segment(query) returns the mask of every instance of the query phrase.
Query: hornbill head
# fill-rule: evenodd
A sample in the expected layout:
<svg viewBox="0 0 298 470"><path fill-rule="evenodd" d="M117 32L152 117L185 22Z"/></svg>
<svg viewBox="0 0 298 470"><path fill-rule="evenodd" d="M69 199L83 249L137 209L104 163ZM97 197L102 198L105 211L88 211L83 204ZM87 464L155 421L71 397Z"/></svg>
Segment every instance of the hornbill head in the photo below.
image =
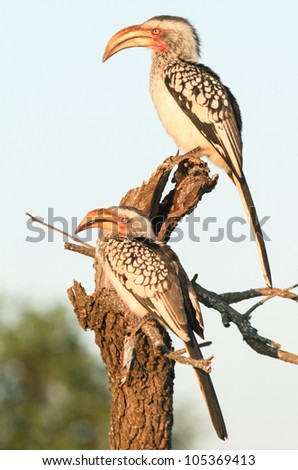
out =
<svg viewBox="0 0 298 470"><path fill-rule="evenodd" d="M149 219L143 212L133 207L127 206L122 206L116 207L96 209L88 212L77 228L75 234L90 228L99 228L103 229L105 235L110 236L120 235L126 237L143 238L151 240L155 240L156 238Z"/></svg>
<svg viewBox="0 0 298 470"><path fill-rule="evenodd" d="M186 19L174 16L157 16L148 20L142 24L130 26L121 30L111 37L106 47L102 60L104 62L113 55L123 49L134 47L148 47L152 49L154 53L158 54L162 53L169 54L172 58L176 57L182 60L193 62L198 61L199 51L199 39L195 29Z"/></svg>

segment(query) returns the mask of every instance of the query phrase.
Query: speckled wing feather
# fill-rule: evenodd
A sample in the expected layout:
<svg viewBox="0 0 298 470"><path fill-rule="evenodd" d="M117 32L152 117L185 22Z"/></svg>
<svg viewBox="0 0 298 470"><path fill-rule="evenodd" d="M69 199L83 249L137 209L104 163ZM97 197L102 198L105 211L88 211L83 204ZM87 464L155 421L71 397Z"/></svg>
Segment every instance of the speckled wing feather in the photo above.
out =
<svg viewBox="0 0 298 470"><path fill-rule="evenodd" d="M179 61L168 64L164 71L164 79L167 88L177 103L201 133L219 153L230 169L232 174L240 178L242 177L242 153L241 130L242 125L240 111L236 101L229 89L222 84L218 76L209 68L201 64L191 64Z"/></svg>
<svg viewBox="0 0 298 470"><path fill-rule="evenodd" d="M105 259L108 263L114 274L121 283L137 300L146 310L156 316L179 337L184 341L189 341L189 325L185 310L182 291L174 262L169 257L169 252L164 253L165 246L154 242L135 239L129 239L118 237L114 237L107 242L103 254Z"/></svg>
<svg viewBox="0 0 298 470"><path fill-rule="evenodd" d="M184 307L186 312L187 319L189 323L191 329L197 333L201 338L204 338L204 326L203 319L200 306L197 297L189 279L185 271L180 262L178 257L172 249L168 246L164 244L162 252L165 258L171 263L174 268L179 281L184 303Z"/></svg>

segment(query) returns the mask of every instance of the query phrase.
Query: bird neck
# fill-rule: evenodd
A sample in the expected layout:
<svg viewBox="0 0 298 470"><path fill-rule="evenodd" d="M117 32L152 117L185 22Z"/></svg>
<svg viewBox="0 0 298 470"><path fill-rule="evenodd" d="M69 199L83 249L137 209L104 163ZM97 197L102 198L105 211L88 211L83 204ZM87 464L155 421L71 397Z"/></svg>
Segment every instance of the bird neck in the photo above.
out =
<svg viewBox="0 0 298 470"><path fill-rule="evenodd" d="M149 234L145 233L144 234L140 233L141 234L135 233L129 233L127 236L119 234L111 234L110 232L105 234L101 233L98 238L99 243L105 243L112 239L120 241L123 240L137 241L140 242L155 243L159 244L159 243L154 235L154 238L149 236Z"/></svg>
<svg viewBox="0 0 298 470"><path fill-rule="evenodd" d="M172 53L172 52L165 50L167 51L158 52L154 52L153 50L152 59L152 65L155 67L159 68L163 68L169 64L170 63L178 62L181 60L178 55Z"/></svg>
<svg viewBox="0 0 298 470"><path fill-rule="evenodd" d="M159 73L164 70L170 66L172 67L176 65L182 67L180 66L184 67L189 64L198 64L198 61L190 60L186 60L172 53L169 53L169 51L166 51L162 52L153 52L152 59L152 64L151 69L153 73Z"/></svg>
<svg viewBox="0 0 298 470"><path fill-rule="evenodd" d="M172 48L168 48L162 51L158 51L152 50L152 61L156 64L163 65L175 62L180 62L186 64L197 64L200 60L200 56L198 52L192 50L192 47L189 51L184 49L182 53L180 49L176 50Z"/></svg>

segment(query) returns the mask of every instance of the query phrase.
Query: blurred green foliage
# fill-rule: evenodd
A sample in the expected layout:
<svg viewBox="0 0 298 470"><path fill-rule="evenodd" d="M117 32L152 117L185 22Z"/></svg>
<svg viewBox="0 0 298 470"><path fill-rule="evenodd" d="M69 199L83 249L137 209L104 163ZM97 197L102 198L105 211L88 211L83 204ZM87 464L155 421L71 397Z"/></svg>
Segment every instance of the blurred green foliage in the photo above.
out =
<svg viewBox="0 0 298 470"><path fill-rule="evenodd" d="M109 418L109 395L105 369L80 338L78 325L75 319L71 322L69 310L59 307L41 312L26 308L22 309L6 305L4 301L0 307L0 449L104 449L108 447Z"/></svg>
<svg viewBox="0 0 298 470"><path fill-rule="evenodd" d="M83 342L79 326L72 312L62 307L58 307L39 311L25 307L19 307L14 303L0 300L0 449L48 449L107 449L109 429L109 394L107 382L106 370L95 354L90 351L87 343ZM173 449L189 449L193 433L193 424L185 405L176 408L173 435Z"/></svg>

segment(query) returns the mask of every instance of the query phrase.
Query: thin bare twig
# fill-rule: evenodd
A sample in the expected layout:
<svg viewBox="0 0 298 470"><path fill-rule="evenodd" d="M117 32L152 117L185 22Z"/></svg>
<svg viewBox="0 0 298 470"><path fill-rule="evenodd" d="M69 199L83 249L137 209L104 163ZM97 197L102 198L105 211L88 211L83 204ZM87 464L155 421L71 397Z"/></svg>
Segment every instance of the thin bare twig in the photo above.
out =
<svg viewBox="0 0 298 470"><path fill-rule="evenodd" d="M289 291L293 289L298 286L296 284L284 289L275 288L271 288L269 289L270 293L266 297L255 304L242 316L250 317L252 312L269 300L270 300L275 297L279 296L285 298L289 298L296 301L298 300L298 296L294 294L294 298L292 292ZM291 294L290 296L288 295Z"/></svg>
<svg viewBox="0 0 298 470"><path fill-rule="evenodd" d="M197 294L199 301L208 307L217 310L228 323L224 323L226 327L231 323L235 324L242 335L245 342L253 349L260 354L265 355L282 360L282 361L289 362L293 364L298 364L298 357L297 355L280 349L281 345L277 342L259 335L257 329L251 325L249 316L245 314L244 315L238 312L226 302L222 295L217 294L214 292L209 291L196 283L192 283ZM281 289L275 289L278 291L285 291Z"/></svg>
<svg viewBox="0 0 298 470"><path fill-rule="evenodd" d="M82 246L75 244L67 242L65 242L64 245L64 249L79 253L87 256L93 258L95 257L95 247L92 247L90 244L90 248L88 247Z"/></svg>
<svg viewBox="0 0 298 470"><path fill-rule="evenodd" d="M298 295L290 291L297 287L298 287L298 284L294 284L294 285L290 287L285 289L273 288L265 287L267 288L257 288L244 291L240 292L231 292L220 294L221 298L228 304L236 303L253 298L263 296L269 296L273 293L281 297L293 300L293 301L298 302Z"/></svg>
<svg viewBox="0 0 298 470"><path fill-rule="evenodd" d="M56 227L52 226L37 218L33 216L28 212L25 212L25 215L29 216L33 221L38 223L52 230L62 234L67 237L86 247L94 249L95 248L91 245L85 242L79 238L69 234L66 232Z"/></svg>
<svg viewBox="0 0 298 470"><path fill-rule="evenodd" d="M197 359L190 358L183 356L178 352L180 351L168 351L170 352L165 352L166 356L173 360L182 364L189 365L191 366L202 370L209 374L210 372L211 374L211 364L212 360L214 357L213 355L208 358L204 359L200 359L196 360Z"/></svg>

